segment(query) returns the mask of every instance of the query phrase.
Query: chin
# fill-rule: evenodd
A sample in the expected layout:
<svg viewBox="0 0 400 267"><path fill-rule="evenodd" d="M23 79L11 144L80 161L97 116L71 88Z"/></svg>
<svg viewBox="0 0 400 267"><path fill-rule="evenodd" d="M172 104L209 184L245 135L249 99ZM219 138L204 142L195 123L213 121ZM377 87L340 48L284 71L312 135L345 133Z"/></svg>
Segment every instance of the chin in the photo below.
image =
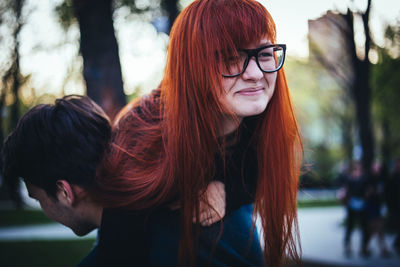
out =
<svg viewBox="0 0 400 267"><path fill-rule="evenodd" d="M91 226L93 227L81 227L74 229L71 228L72 230L75 234L76 235L80 237L84 236L88 234L96 228L96 227Z"/></svg>
<svg viewBox="0 0 400 267"><path fill-rule="evenodd" d="M264 112L267 106L267 104L264 104L260 105L253 105L251 108L247 109L239 110L235 113L240 117L244 118L246 117L255 116L260 114Z"/></svg>

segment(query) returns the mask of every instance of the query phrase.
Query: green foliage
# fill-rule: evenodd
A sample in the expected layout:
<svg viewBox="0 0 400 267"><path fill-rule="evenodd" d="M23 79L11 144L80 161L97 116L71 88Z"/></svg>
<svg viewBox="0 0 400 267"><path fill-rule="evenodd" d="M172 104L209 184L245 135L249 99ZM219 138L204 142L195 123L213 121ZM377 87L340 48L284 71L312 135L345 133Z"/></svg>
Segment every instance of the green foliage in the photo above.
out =
<svg viewBox="0 0 400 267"><path fill-rule="evenodd" d="M377 50L379 57L378 63L372 66L372 82L371 82L373 90L373 110L378 129L384 124L388 125L386 129L381 129L383 133L380 139L380 143L386 143L386 146L390 148L390 152L391 156L400 156L400 104L400 92L399 88L400 82L400 24L393 26L387 26L385 37L386 39L384 47L377 47Z"/></svg>
<svg viewBox="0 0 400 267"><path fill-rule="evenodd" d="M339 206L342 204L337 200L313 200L309 201L298 201L297 206L299 208L306 208L323 207L328 207Z"/></svg>
<svg viewBox="0 0 400 267"><path fill-rule="evenodd" d="M400 22L399 20L397 25L389 25L386 27L385 34L386 43L385 48L390 50L391 57L394 58L399 58L400 56L400 45L399 47L400 41Z"/></svg>
<svg viewBox="0 0 400 267"><path fill-rule="evenodd" d="M74 0L65 0L55 7L55 11L58 16L59 21L64 30L68 30L71 25L77 22L74 14L73 1Z"/></svg>
<svg viewBox="0 0 400 267"><path fill-rule="evenodd" d="M76 266L90 251L93 247L95 241L92 239L75 239L77 240L37 241L28 241L0 242L0 252L5 256L0 257L0 266L5 266L24 267L28 266L33 267L51 267L55 266L60 267L65 267Z"/></svg>
<svg viewBox="0 0 400 267"><path fill-rule="evenodd" d="M7 137L9 133L13 130L16 125L16 122L11 121L12 119L13 118L9 115L11 111L12 105L15 102L11 102L13 103L9 105L3 107L3 112L4 116L3 118L1 127L5 138L6 137ZM28 105L26 104L22 101L18 101L18 109L21 115L25 114L31 107L31 105Z"/></svg>

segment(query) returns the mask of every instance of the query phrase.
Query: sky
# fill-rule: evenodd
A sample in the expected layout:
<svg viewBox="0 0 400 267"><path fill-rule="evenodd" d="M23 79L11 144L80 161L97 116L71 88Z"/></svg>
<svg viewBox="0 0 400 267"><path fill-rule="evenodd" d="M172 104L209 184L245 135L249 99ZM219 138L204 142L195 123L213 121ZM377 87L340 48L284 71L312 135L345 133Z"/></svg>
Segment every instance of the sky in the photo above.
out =
<svg viewBox="0 0 400 267"><path fill-rule="evenodd" d="M316 19L322 16L329 10L336 10L345 12L349 6L354 10L365 11L367 4L366 0L277 0L261 0L260 2L269 10L276 24L279 42L286 42L288 46L288 53L298 56L304 56L308 55L308 43L306 38L308 29L308 20L312 19ZM394 0L372 0L370 27L378 44L382 44L383 29L386 23L390 23L395 24L396 18L400 19L400 1Z"/></svg>
<svg viewBox="0 0 400 267"><path fill-rule="evenodd" d="M76 59L79 49L79 32L77 27L73 27L67 32L62 30L53 11L54 4L62 0L28 0L24 13L29 13L27 23L21 34L21 71L26 74L31 73L31 81L37 92L36 94L51 93L60 94L64 86L64 93L84 93L81 77L79 71L82 61ZM161 80L165 59L165 49L168 43L168 36L157 32L151 24L136 20L127 19L128 9L119 9L115 15L115 22L116 35L119 43L120 57L126 93L132 93L135 87L141 86L146 92L156 87ZM307 57L308 53L307 32L308 20L317 18L326 13L328 9L343 11L349 6L356 10L365 10L367 0L360 0L259 0L268 9L275 21L277 28L278 42L287 44L289 56ZM400 1L390 0L373 0L370 25L374 40L381 45L384 26L388 23L394 24L396 19L400 19ZM183 0L181 4L185 6L192 1ZM78 78L64 79L68 76Z"/></svg>

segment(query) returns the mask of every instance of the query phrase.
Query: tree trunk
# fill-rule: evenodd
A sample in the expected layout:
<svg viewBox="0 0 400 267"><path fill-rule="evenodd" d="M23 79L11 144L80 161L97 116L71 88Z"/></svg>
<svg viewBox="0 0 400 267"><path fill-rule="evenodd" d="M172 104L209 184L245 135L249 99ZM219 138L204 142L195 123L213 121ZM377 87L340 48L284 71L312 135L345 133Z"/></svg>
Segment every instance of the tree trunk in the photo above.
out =
<svg viewBox="0 0 400 267"><path fill-rule="evenodd" d="M83 73L86 84L87 94L90 97L102 107L112 119L116 114L126 103L122 80L121 67L119 59L118 47L114 31L112 13L112 0L74 0L74 8L79 24L81 37L80 40L80 49L83 59Z"/></svg>
<svg viewBox="0 0 400 267"><path fill-rule="evenodd" d="M360 140L362 148L362 163L364 170L368 172L371 168L372 163L374 159L374 140L372 132L371 111L370 103L371 95L371 89L369 85L369 62L359 62L359 67L357 68L356 75L355 84L353 90L353 96L355 100L357 123L358 123Z"/></svg>
<svg viewBox="0 0 400 267"><path fill-rule="evenodd" d="M357 55L355 42L354 39L354 15L352 11L348 10L347 14L343 15L346 20L349 29L347 39L351 54L352 62L355 76L354 84L352 88L352 96L355 104L357 125L359 131L358 131L362 149L362 164L365 171L368 172L371 170L371 166L374 159L374 140L372 131L371 110L371 89L369 81L370 79L370 64L368 55L370 48L370 44L371 40L369 28L369 15L371 4L371 0L368 0L368 4L366 12L362 16L365 35L364 59L359 59Z"/></svg>
<svg viewBox="0 0 400 267"><path fill-rule="evenodd" d="M353 117L351 117L343 115L340 119L342 131L342 143L344 150L344 154L345 160L350 163L353 157L353 149L354 145L353 138L353 130L352 132L353 126Z"/></svg>

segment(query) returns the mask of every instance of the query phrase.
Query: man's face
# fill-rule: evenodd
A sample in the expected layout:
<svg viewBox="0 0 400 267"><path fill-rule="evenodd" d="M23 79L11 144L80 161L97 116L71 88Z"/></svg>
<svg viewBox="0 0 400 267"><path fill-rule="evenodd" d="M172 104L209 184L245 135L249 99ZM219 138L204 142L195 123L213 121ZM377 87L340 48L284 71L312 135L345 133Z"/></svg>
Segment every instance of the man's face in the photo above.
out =
<svg viewBox="0 0 400 267"><path fill-rule="evenodd" d="M63 192L57 192L57 199L48 195L43 189L32 184L27 181L25 181L29 196L39 202L42 209L46 216L70 228L76 235L81 236L85 235L97 227L86 218L85 219L85 214L83 214L75 207L67 202L62 200L60 195Z"/></svg>

